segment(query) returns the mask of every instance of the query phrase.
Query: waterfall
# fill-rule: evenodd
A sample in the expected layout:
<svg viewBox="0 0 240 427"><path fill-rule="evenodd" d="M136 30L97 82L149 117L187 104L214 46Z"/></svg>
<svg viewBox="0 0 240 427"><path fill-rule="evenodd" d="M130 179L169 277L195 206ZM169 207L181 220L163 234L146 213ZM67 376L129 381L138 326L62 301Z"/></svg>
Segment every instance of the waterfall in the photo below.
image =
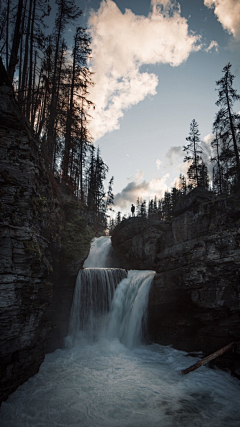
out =
<svg viewBox="0 0 240 427"><path fill-rule="evenodd" d="M111 267L111 261L109 256L111 248L111 237L102 236L98 238L94 238L91 245L91 249L88 257L85 261L84 266L84 268L95 267L99 267L103 268L107 267Z"/></svg>
<svg viewBox="0 0 240 427"><path fill-rule="evenodd" d="M141 340L148 300L148 295L155 272L149 271L130 271L127 278L123 279L116 289L112 303L109 323L108 332L109 339L118 338L120 342L130 349L140 344Z"/></svg>
<svg viewBox="0 0 240 427"><path fill-rule="evenodd" d="M68 344L73 345L80 338L84 338L90 341L97 339L104 329L107 319L107 314L109 311L115 289L120 281L128 275L124 269L104 268L85 268L87 269L80 270L77 277L70 319L69 328Z"/></svg>
<svg viewBox="0 0 240 427"><path fill-rule="evenodd" d="M0 427L28 427L32 426L61 427L77 426L86 427L173 427L239 427L240 413L240 391L239 382L227 373L203 367L185 377L180 374L181 370L194 363L196 359L169 346L164 347L157 344L137 346L141 340L141 331L148 298L148 293L155 272L147 271L132 271L110 268L108 255L111 243L109 238L94 240L87 264L94 267L94 257L98 251L101 260L97 268L85 268L80 271L77 279L69 330L69 346L46 355L38 373L17 389L0 408Z"/></svg>
<svg viewBox="0 0 240 427"><path fill-rule="evenodd" d="M82 339L89 341L96 341L103 337L110 339L117 339L128 348L132 348L136 346L141 342L144 319L147 306L149 290L155 273L151 271L131 271L127 274L125 270L118 268L103 268L110 263L109 256L111 245L111 241L109 237L101 237L92 241L90 253L84 264L84 269L80 270L77 278L69 325L69 334L67 340L67 344L72 346Z"/></svg>

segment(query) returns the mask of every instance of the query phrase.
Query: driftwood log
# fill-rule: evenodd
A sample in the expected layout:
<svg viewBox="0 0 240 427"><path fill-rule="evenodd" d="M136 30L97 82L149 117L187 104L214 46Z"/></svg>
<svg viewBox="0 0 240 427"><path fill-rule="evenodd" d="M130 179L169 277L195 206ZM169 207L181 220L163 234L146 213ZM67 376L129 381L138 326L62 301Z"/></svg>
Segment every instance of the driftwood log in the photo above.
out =
<svg viewBox="0 0 240 427"><path fill-rule="evenodd" d="M226 352L232 350L235 344L236 343L232 342L231 343L222 348L206 357L196 363L185 369L181 371L183 375L185 375L192 371L193 371L206 364L212 360L220 356Z"/></svg>

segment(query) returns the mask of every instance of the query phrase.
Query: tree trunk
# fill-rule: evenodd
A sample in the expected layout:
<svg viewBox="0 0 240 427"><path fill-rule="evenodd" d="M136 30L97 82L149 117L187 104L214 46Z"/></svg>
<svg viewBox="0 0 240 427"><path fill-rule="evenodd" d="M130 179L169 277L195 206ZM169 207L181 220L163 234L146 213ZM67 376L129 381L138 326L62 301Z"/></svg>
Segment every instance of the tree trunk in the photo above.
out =
<svg viewBox="0 0 240 427"><path fill-rule="evenodd" d="M229 100L228 89L227 78L228 80L228 75L227 73L226 80L226 95L228 112L228 116L229 116L231 132L233 140L234 150L236 161L237 173L237 177L239 183L240 181L240 165L238 149L235 131L233 121L230 104Z"/></svg>
<svg viewBox="0 0 240 427"><path fill-rule="evenodd" d="M13 40L9 65L8 72L11 82L13 82L14 75L17 62L17 58L19 46L20 38L20 27L22 18L23 4L23 0L19 0L18 4L18 8L16 21L15 26Z"/></svg>
<svg viewBox="0 0 240 427"><path fill-rule="evenodd" d="M26 116L28 120L30 120L30 116L31 102L32 97L33 79L33 49L34 29L35 16L36 4L36 0L34 0L33 3L32 20L31 25L30 44L30 48L29 67L29 71L28 88L27 103Z"/></svg>
<svg viewBox="0 0 240 427"><path fill-rule="evenodd" d="M232 342L231 343L201 360L196 363L192 365L188 368L181 371L183 375L185 375L199 368L199 367L204 365L225 353L225 352L229 351L233 349L235 344L236 343Z"/></svg>
<svg viewBox="0 0 240 427"><path fill-rule="evenodd" d="M30 0L29 12L28 16L27 29L25 40L25 48L24 61L22 75L22 80L20 88L19 98L19 102L21 106L22 111L25 115L25 97L27 81L27 74L28 60L29 46L30 26L31 22L32 6L32 1Z"/></svg>

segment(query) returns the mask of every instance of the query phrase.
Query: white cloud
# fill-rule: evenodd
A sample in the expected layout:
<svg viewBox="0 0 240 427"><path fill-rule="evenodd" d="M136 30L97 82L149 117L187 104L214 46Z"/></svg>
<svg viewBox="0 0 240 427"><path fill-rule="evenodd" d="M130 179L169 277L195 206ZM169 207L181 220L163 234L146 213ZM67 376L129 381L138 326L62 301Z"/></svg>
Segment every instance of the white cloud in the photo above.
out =
<svg viewBox="0 0 240 427"><path fill-rule="evenodd" d="M94 74L95 87L91 88L90 99L95 103L96 108L92 113L93 118L90 129L92 136L96 139L108 132L119 128L119 121L123 116L125 110L142 101L145 97L155 95L158 82L158 78L154 73L140 72L140 67L145 64L154 64L161 63L177 66L187 59L191 52L198 50L202 47L198 44L200 37L188 32L187 20L180 16L180 10L177 3L165 0L160 1L152 0L152 10L147 17L135 15L131 10L127 9L122 13L113 0L102 0L99 10L91 14L89 21L92 39L92 70Z"/></svg>
<svg viewBox="0 0 240 427"><path fill-rule="evenodd" d="M135 180L138 181L142 180L144 176L144 174L143 170L138 170L136 174L135 175Z"/></svg>
<svg viewBox="0 0 240 427"><path fill-rule="evenodd" d="M216 15L219 21L222 25L224 29L225 29L235 37L235 38L240 39L240 0L204 0L204 4L209 8L213 8Z"/></svg>
<svg viewBox="0 0 240 427"><path fill-rule="evenodd" d="M211 41L211 42L207 48L204 50L207 52L211 51L214 47L217 53L218 52L219 46L217 42L215 41Z"/></svg>
<svg viewBox="0 0 240 427"><path fill-rule="evenodd" d="M215 136L213 133L211 133L207 135L203 138L204 143L208 145L209 146L210 146L212 141L214 140Z"/></svg>
<svg viewBox="0 0 240 427"><path fill-rule="evenodd" d="M148 201L148 200L152 199L156 196L158 198L162 198L164 194L168 187L167 186L166 181L170 174L166 174L161 178L154 177L151 181L148 182L145 180L141 182L135 180L130 182L122 191L114 196L114 205L118 207L124 211L130 211L130 205L136 203L138 197Z"/></svg>
<svg viewBox="0 0 240 427"><path fill-rule="evenodd" d="M162 161L159 159L156 160L156 164L158 171L160 168L161 163L162 165Z"/></svg>
<svg viewBox="0 0 240 427"><path fill-rule="evenodd" d="M171 166L176 163L176 158L182 157L183 159L183 146L173 146L166 152L166 156L169 161L169 165Z"/></svg>
<svg viewBox="0 0 240 427"><path fill-rule="evenodd" d="M204 162L208 167L210 175L211 177L212 169L212 168L210 160L213 155L213 149L211 145L211 142L214 140L215 136L215 135L211 133L204 137L201 145L202 145L203 152L201 155L202 158Z"/></svg>

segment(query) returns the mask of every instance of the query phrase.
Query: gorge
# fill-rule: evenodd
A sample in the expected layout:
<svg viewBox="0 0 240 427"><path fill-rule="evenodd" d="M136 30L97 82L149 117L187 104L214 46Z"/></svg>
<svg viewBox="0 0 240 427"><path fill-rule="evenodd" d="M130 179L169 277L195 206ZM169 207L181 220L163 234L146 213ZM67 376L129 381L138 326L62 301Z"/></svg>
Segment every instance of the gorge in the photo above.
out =
<svg viewBox="0 0 240 427"><path fill-rule="evenodd" d="M155 273L150 271L132 271L127 274L124 270L106 267L105 269L89 267L80 271L77 281L66 348L47 355L38 374L31 378L14 393L2 404L0 419L2 427L25 427L30 425L65 426L102 427L127 426L159 426L198 427L228 426L237 427L240 415L239 404L240 390L238 381L222 371L215 371L205 367L198 370L193 376L183 377L180 370L195 359L180 351L167 346L140 344L141 330L141 321L147 306L147 296ZM96 293L86 295L85 288L87 282L88 288L102 289L96 300ZM109 302L108 297L116 286L109 313L106 308ZM88 300L81 312L81 301L87 295ZM115 279L119 280L124 277L117 286Z"/></svg>
<svg viewBox="0 0 240 427"><path fill-rule="evenodd" d="M196 361L185 352L200 352L199 356L216 350L232 341L237 342L233 352L226 354L213 363L239 377L239 314L240 206L239 193L226 197L215 197L199 188L190 192L171 220L129 218L116 227L112 236L112 251L109 238L102 237L94 243L99 251L97 256L88 255L91 240L94 234L78 203L66 193L59 192L55 178L49 174L37 139L17 108L12 88L1 72L0 86L1 212L1 332L0 350L1 374L1 425L19 427L41 423L45 426L59 425L106 426L145 426L150 418L152 426L159 425L159 420L163 419L163 426L238 426L239 383L227 373L203 368L192 377L183 379L179 371ZM105 312L99 317L95 312L86 318L84 333L79 332L77 313L81 311L78 302L71 316L72 333L67 334L74 292L77 273L81 271L85 260L85 268L106 268L111 273L111 268L117 268L117 280L111 284ZM133 312L130 307L138 297L133 291L146 281L148 285ZM106 281L100 280L100 291L95 295L98 304L106 300ZM146 309L148 314L144 331L145 345L140 345L142 318ZM88 271L91 279L95 274L102 277L103 271ZM125 270L141 270L129 273L125 278ZM90 278L87 282L93 290Z"/></svg>
<svg viewBox="0 0 240 427"><path fill-rule="evenodd" d="M157 272L149 297L148 316L149 340L165 345L172 345L176 348L187 351L202 351L205 355L213 352L233 341L239 343L240 320L240 304L239 300L240 284L240 193L227 197L217 198L207 191L198 187L186 196L184 204L180 205L173 218L169 221L159 221L156 217L151 220L137 217L128 219L115 228L112 238L113 248L119 267L132 268L151 268ZM239 345L237 344L234 352L222 356L214 362L219 367L229 370L236 376L240 377L240 368Z"/></svg>

